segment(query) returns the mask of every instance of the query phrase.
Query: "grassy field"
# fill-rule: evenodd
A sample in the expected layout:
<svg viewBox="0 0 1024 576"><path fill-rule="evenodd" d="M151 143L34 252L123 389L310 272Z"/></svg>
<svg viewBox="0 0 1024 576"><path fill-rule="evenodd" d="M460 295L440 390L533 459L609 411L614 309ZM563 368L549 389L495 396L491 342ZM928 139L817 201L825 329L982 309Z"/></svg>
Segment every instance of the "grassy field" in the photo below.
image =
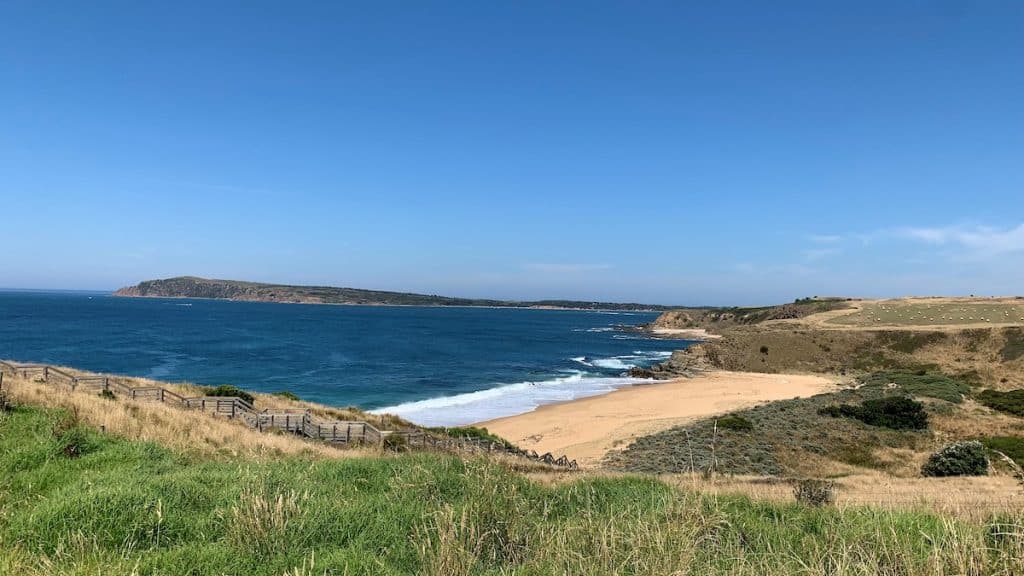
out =
<svg viewBox="0 0 1024 576"><path fill-rule="evenodd" d="M489 461L430 455L318 460L293 455L270 461L245 457L211 460L178 454L155 443L120 439L82 426L67 411L21 407L0 415L0 574L39 575L319 575L323 574L528 575L805 574L809 575L886 574L1024 574L1024 516L1006 516L985 522L960 522L929 514L862 508L810 507L793 503L757 503L742 497L698 495L645 478L583 479L546 487Z"/></svg>
<svg viewBox="0 0 1024 576"><path fill-rule="evenodd" d="M924 301L894 301L864 302L856 312L840 315L827 320L825 324L866 327L897 326L949 326L1003 324L1024 324L1024 300L967 301L936 300L932 302Z"/></svg>

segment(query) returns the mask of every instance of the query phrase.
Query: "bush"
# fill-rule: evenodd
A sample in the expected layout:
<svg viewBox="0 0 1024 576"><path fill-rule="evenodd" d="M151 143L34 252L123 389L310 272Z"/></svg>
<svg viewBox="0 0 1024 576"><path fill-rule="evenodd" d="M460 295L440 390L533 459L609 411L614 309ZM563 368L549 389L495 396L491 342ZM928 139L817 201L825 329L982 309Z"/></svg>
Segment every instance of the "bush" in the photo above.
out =
<svg viewBox="0 0 1024 576"><path fill-rule="evenodd" d="M107 400L116 401L117 399L116 395L111 391L106 389L99 392L98 396L102 398Z"/></svg>
<svg viewBox="0 0 1024 576"><path fill-rule="evenodd" d="M769 349L767 346L763 345L760 348L760 353L764 355L766 355L769 353Z"/></svg>
<svg viewBox="0 0 1024 576"><path fill-rule="evenodd" d="M237 397L251 404L255 403L255 397L251 394L233 385L220 385L216 387L206 389L205 396L224 397Z"/></svg>
<svg viewBox="0 0 1024 576"><path fill-rule="evenodd" d="M794 485L794 496L797 502L807 505L817 507L833 503L835 498L834 490L835 486L834 482L825 480L815 479L800 479Z"/></svg>
<svg viewBox="0 0 1024 576"><path fill-rule="evenodd" d="M869 425L900 430L917 430L926 429L928 425L928 418L923 405L919 402L903 396L893 396L876 399L866 400L859 405L834 405L823 408L818 413L829 416L854 418Z"/></svg>
<svg viewBox="0 0 1024 576"><path fill-rule="evenodd" d="M970 387L964 382L939 374L931 374L924 370L893 370L874 373L860 380L867 388L882 388L894 383L904 392L913 396L936 398L954 403L961 403L964 396L970 393Z"/></svg>
<svg viewBox="0 0 1024 576"><path fill-rule="evenodd" d="M1003 392L992 390L986 390L980 393L977 398L979 402L986 406L995 410L1008 413L1017 416L1024 417L1024 389L1011 390L1013 391Z"/></svg>
<svg viewBox="0 0 1024 576"><path fill-rule="evenodd" d="M288 391L279 391L273 393L273 395L279 397L298 402L302 399L296 394L292 392Z"/></svg>
<svg viewBox="0 0 1024 576"><path fill-rule="evenodd" d="M1000 437L991 437L982 439L982 442L987 449L1000 452L1010 458L1019 465L1024 466L1024 438L1007 436Z"/></svg>
<svg viewBox="0 0 1024 576"><path fill-rule="evenodd" d="M748 419L738 415L727 415L717 420L717 428L741 432L748 432L753 430L753 423Z"/></svg>
<svg viewBox="0 0 1024 576"><path fill-rule="evenodd" d="M513 450L517 449L515 445L503 438L489 432L486 428L467 426L465 427L451 427L447 428L443 427L427 428L428 431L446 435L453 438L464 438L470 440L477 440L494 443Z"/></svg>
<svg viewBox="0 0 1024 576"><path fill-rule="evenodd" d="M922 475L933 477L960 476L979 476L988 474L988 461L985 454L985 449L981 442L975 441L961 441L947 445L938 452L930 456L922 468Z"/></svg>

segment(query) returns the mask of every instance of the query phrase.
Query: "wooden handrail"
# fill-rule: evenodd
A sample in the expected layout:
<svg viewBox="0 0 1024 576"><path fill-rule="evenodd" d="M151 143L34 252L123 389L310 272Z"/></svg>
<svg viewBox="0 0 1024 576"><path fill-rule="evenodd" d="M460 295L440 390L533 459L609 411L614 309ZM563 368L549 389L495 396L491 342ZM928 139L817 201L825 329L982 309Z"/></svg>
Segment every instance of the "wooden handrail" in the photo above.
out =
<svg viewBox="0 0 1024 576"><path fill-rule="evenodd" d="M264 431L266 422L272 428L278 428L277 423L283 418L284 429L313 439L349 443L356 437L362 442L383 443L386 436L403 438L408 445L413 446L418 441L420 446L448 449L475 449L505 453L552 465L575 470L578 466L575 460L570 460L564 455L557 459L549 453L539 456L533 451L527 451L481 439L471 438L440 438L422 431L382 431L366 421L327 420L313 415L309 409L278 409L268 408L258 412L250 402L238 397L221 397L209 396L185 397L159 386L133 387L105 376L75 376L61 369L44 364L21 364L0 360L0 371L7 369L15 375L31 370L42 370L47 381L51 372L72 381L72 390L79 384L86 382L101 382L105 391L118 391L134 399L140 394L148 395L155 393L155 400L166 404L169 399L184 408L205 411L208 403L212 403L214 414L229 414L229 418L240 418L245 425ZM340 440L340 431L344 431L344 440Z"/></svg>

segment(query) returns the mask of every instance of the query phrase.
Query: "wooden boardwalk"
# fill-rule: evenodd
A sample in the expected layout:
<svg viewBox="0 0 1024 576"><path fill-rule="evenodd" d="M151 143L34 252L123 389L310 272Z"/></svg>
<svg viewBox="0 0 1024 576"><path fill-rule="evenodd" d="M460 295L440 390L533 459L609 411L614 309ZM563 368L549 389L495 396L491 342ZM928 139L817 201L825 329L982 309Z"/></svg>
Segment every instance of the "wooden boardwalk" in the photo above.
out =
<svg viewBox="0 0 1024 576"><path fill-rule="evenodd" d="M392 431L381 430L366 421L329 420L313 415L310 410L269 408L259 411L250 403L239 397L213 397L207 396L185 397L159 386L132 387L107 376L98 375L78 376L56 367L43 364L21 364L0 360L0 386L5 372L26 379L35 378L47 383L68 385L71 392L82 390L107 391L132 400L158 402L182 409L196 410L216 416L239 420L249 427L263 432L273 430L286 431L309 439L342 445L367 444L401 446L465 452L507 454L569 470L579 469L576 461L563 456L556 458L550 453L541 455L509 446L476 438L457 438L418 430Z"/></svg>

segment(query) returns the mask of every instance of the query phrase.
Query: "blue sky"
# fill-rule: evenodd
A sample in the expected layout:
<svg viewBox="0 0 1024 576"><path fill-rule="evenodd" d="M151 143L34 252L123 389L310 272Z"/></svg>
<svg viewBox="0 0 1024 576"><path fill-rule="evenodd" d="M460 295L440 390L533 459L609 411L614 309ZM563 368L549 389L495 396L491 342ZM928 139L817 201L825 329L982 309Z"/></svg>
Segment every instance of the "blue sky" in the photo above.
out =
<svg viewBox="0 0 1024 576"><path fill-rule="evenodd" d="M1003 294L1024 290L1024 2L504 2L169 2L0 2L0 287L110 289L150 278L185 274L278 282L311 283L501 298L556 297L694 304L756 304L812 295Z"/></svg>

